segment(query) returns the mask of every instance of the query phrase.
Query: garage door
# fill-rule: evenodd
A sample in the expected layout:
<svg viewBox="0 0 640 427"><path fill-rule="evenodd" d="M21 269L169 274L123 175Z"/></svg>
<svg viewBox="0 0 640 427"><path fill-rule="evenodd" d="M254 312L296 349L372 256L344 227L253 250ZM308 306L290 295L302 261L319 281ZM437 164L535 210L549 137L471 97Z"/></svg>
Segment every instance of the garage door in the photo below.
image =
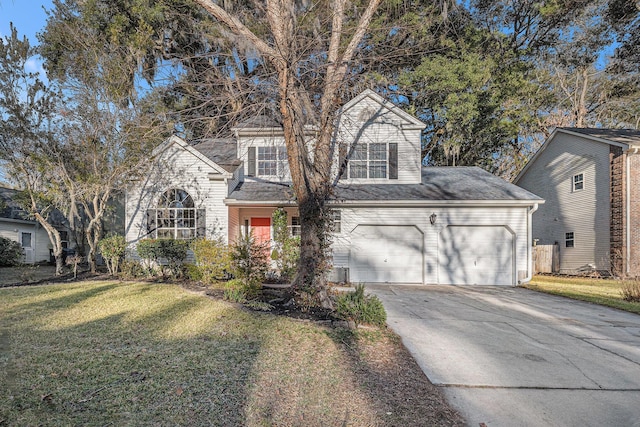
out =
<svg viewBox="0 0 640 427"><path fill-rule="evenodd" d="M358 225L351 234L351 242L349 266L350 270L350 280L354 283L361 282L422 283L423 259L423 234L416 226Z"/></svg>
<svg viewBox="0 0 640 427"><path fill-rule="evenodd" d="M438 244L438 279L441 284L514 285L513 269L513 233L504 226L449 226L441 231Z"/></svg>

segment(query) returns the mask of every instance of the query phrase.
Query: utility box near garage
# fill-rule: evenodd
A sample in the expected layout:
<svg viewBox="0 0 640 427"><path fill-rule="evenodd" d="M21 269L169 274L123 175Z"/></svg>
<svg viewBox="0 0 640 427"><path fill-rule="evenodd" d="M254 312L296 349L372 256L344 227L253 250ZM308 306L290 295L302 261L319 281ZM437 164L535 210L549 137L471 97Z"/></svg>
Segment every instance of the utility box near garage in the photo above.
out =
<svg viewBox="0 0 640 427"><path fill-rule="evenodd" d="M330 273L328 280L334 283L349 283L349 268L345 267L334 267Z"/></svg>

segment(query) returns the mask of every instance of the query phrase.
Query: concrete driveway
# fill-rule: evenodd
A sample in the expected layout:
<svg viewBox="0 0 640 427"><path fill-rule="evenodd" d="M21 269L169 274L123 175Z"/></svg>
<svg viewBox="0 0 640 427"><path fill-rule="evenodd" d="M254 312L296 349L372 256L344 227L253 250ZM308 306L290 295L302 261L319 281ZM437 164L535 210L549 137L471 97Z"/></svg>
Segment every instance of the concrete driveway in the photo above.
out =
<svg viewBox="0 0 640 427"><path fill-rule="evenodd" d="M442 388L451 404L459 410L471 426L566 426L640 426L640 316L590 304L511 287L482 287L369 285L367 289L382 300L388 315L387 323L398 334L431 381Z"/></svg>

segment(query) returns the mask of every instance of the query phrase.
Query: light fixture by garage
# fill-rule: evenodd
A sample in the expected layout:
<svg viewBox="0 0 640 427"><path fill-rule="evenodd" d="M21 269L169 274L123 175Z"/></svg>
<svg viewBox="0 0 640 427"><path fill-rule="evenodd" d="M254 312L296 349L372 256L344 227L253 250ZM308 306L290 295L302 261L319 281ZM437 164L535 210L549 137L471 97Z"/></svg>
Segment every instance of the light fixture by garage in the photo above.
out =
<svg viewBox="0 0 640 427"><path fill-rule="evenodd" d="M437 219L437 215L434 213L432 213L429 218L430 219L430 223L433 225L435 224Z"/></svg>

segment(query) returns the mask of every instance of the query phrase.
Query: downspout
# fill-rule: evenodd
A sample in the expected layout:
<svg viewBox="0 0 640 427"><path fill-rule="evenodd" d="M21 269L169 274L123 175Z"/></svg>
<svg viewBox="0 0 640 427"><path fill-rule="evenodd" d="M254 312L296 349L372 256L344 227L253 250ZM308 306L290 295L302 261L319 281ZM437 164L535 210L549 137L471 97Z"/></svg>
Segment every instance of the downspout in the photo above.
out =
<svg viewBox="0 0 640 427"><path fill-rule="evenodd" d="M626 234L626 238L625 271L626 275L630 275L631 245L631 226L630 222L631 216L630 212L631 208L631 203L630 199L631 193L630 162L629 157L631 155L636 155L638 152L638 147L635 147L632 154L629 149L626 154L626 160L625 158L626 168L626 189L625 200L626 204L625 208Z"/></svg>
<svg viewBox="0 0 640 427"><path fill-rule="evenodd" d="M521 284L531 281L533 274L533 266L532 253L533 249L532 240L532 216L534 212L538 210L539 205L536 202L534 205L529 207L528 211L527 220L527 276L523 279L517 282Z"/></svg>

